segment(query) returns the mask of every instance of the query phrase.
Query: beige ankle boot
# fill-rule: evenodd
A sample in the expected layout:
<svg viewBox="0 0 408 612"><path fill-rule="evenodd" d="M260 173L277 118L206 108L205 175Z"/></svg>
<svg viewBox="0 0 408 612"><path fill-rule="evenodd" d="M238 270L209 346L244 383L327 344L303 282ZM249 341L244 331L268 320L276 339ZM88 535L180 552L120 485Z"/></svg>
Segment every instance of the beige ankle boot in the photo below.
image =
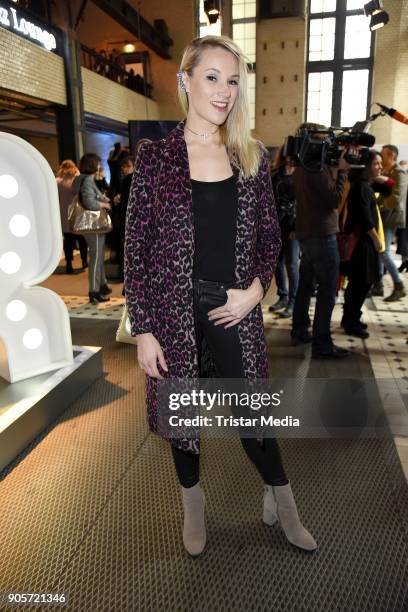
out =
<svg viewBox="0 0 408 612"><path fill-rule="evenodd" d="M273 492L273 487L270 485L264 485L263 510L263 522L271 527L278 519L276 512L277 508L276 503Z"/></svg>
<svg viewBox="0 0 408 612"><path fill-rule="evenodd" d="M198 556L204 549L206 541L206 534L204 516L204 510L205 498L199 483L191 487L187 488L181 487L182 493L184 513L183 543L188 553L192 556Z"/></svg>
<svg viewBox="0 0 408 612"><path fill-rule="evenodd" d="M317 549L317 544L313 537L302 525L297 510L296 505L290 483L285 486L273 486L273 492L277 508L276 510L279 522L288 540L294 545L305 550L311 551Z"/></svg>

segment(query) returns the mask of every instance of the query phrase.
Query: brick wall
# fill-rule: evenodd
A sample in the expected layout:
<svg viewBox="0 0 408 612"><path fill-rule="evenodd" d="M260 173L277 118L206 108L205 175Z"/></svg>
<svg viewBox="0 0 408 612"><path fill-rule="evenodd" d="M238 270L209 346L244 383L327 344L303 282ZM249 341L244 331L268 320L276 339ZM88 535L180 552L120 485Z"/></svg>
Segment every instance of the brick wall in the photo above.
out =
<svg viewBox="0 0 408 612"><path fill-rule="evenodd" d="M385 7L390 16L389 24L377 31L374 65L374 72L372 100L397 109L408 116L408 0L393 0L385 3ZM377 119L371 131L376 135L377 142L383 144L391 143L396 144L408 143L408 126L387 117ZM375 112L380 109L374 107Z"/></svg>
<svg viewBox="0 0 408 612"><path fill-rule="evenodd" d="M159 108L157 103L151 100L85 68L81 68L83 87L84 111L96 114L116 120L125 123L129 120L146 119L159 119Z"/></svg>
<svg viewBox="0 0 408 612"><path fill-rule="evenodd" d="M0 87L63 105L67 103L66 96L64 67L62 58L0 27Z"/></svg>
<svg viewBox="0 0 408 612"><path fill-rule="evenodd" d="M260 21L257 26L257 35L256 76L257 80L256 95L256 135L268 146L280 146L288 134L293 134L303 120L304 108L305 50L306 25L304 20L299 18L284 18Z"/></svg>

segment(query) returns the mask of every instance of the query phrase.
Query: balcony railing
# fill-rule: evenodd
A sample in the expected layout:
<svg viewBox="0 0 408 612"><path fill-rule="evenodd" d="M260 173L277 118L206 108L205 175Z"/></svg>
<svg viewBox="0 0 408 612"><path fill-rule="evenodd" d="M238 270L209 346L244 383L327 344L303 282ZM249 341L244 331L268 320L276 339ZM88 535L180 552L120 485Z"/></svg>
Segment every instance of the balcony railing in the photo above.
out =
<svg viewBox="0 0 408 612"><path fill-rule="evenodd" d="M107 57L104 52L98 52L81 44L81 62L82 66L127 88L147 97L152 98L152 86L140 75L134 73L133 69L126 70L126 65L121 54L116 60L111 57ZM139 53L140 61L143 65L144 71L146 75L146 67L147 59L144 53Z"/></svg>

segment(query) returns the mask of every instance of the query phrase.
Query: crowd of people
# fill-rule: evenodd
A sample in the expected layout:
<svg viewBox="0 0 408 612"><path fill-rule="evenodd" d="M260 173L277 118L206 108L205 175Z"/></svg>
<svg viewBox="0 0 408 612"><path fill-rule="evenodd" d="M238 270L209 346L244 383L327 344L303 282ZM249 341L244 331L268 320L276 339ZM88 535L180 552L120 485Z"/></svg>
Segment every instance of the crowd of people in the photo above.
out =
<svg viewBox="0 0 408 612"><path fill-rule="evenodd" d="M93 51L92 56L93 60L90 65L91 69L97 73L118 83L140 94L150 96L151 90L151 86L146 83L142 75L135 73L134 68L127 69L126 63L123 54L114 48L110 54L103 49L99 51Z"/></svg>
<svg viewBox="0 0 408 612"><path fill-rule="evenodd" d="M123 281L123 262L126 210L134 164L134 158L129 154L129 150L118 142L110 153L107 161L110 171L110 183L106 180L100 157L94 153L88 153L82 156L78 168L72 160L64 160L57 171L56 178L58 188L63 238L63 246L66 264L66 274L74 273L73 263L75 247L79 249L82 262L82 269L89 268L89 298L91 303L95 304L108 301L111 290L107 283L105 271L105 245L109 245L111 253L111 261L119 265L119 276ZM84 235L72 232L72 218L70 219L70 207L77 200L84 209L94 211L107 210L112 222L113 229L108 233L89 232Z"/></svg>
<svg viewBox="0 0 408 612"><path fill-rule="evenodd" d="M368 338L367 325L361 321L363 303L368 295L384 296L383 276L386 270L393 280L393 291L385 298L386 302L398 301L406 295L401 273L408 268L407 219L407 194L408 176L405 162L398 163L398 147L389 143L380 150L364 150L363 167L355 168L349 165L342 154L337 168L324 164L317 173L300 166L294 166L291 159L284 156L282 147L279 151L271 167L272 181L282 236L282 246L275 274L278 300L268 309L281 317L292 318L291 345L312 343L312 355L317 358L337 359L348 356L350 352L334 345L330 330L332 312L340 287L344 288L344 309L341 325L347 334L363 338ZM338 242L340 229L351 245L346 256L338 250ZM391 254L391 245L396 238L402 259L399 270ZM310 329L309 305L313 294L317 298L311 334ZM311 124L303 124L303 128L317 128Z"/></svg>
<svg viewBox="0 0 408 612"><path fill-rule="evenodd" d="M291 345L311 342L314 357L335 358L346 356L350 353L334 345L331 338L330 327L332 312L340 287L344 288L344 312L341 324L347 334L364 338L368 337L367 325L361 321L362 306L367 296L384 296L383 276L386 270L393 280L393 291L385 298L386 302L397 301L406 295L402 275L408 268L407 189L408 181L407 162L398 162L398 147L388 144L379 152L372 150L366 158L364 168L352 169L342 157L337 168L324 166L319 173L311 173L301 167L296 167L281 147L271 165L272 182L281 234L282 244L275 272L278 299L268 310L283 318L292 318ZM57 173L57 178L67 275L73 273L73 250L79 248L83 269L88 268L88 250L90 259L89 274L89 299L93 303L108 301L111 291L107 284L104 268L105 242L110 246L112 262L119 265L121 281L123 276L126 212L134 166L134 159L127 148L116 142L107 160L110 172L110 182L106 182L105 173L100 158L94 154L87 154L82 157L78 168L72 160L63 161ZM87 209L107 208L112 219L113 231L108 234L82 236L71 232L68 217L69 205L76 196ZM352 255L349 261L341 261L336 238L339 231L339 210L345 233L355 236ZM312 295L317 297L312 334L310 328L309 307ZM398 269L390 250L395 239L402 261Z"/></svg>

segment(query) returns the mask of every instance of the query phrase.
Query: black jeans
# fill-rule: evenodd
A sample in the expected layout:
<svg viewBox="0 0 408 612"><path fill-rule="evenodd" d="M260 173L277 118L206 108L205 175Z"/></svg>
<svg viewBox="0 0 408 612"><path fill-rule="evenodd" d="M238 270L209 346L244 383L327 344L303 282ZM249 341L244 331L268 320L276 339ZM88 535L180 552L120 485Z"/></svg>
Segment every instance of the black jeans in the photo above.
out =
<svg viewBox="0 0 408 612"><path fill-rule="evenodd" d="M330 348L333 344L330 332L330 325L332 313L335 304L340 262L336 234L306 239L301 241L301 260L299 272L299 284L295 302L293 314L292 335L301 337L308 333L308 329L310 325L309 309L311 296L314 290L315 279L318 285L314 318L313 323L313 333L312 348L318 350Z"/></svg>
<svg viewBox="0 0 408 612"><path fill-rule="evenodd" d="M198 280L194 280L194 305L195 329L198 349L200 354L202 341L205 337L215 362L218 378L244 378L241 347L238 334L238 329L236 325L227 329L222 325L214 325L214 322L208 320L208 312L213 309L222 305L227 301L226 289L233 287L233 283L229 284ZM277 441L273 438L264 438L262 447L256 438L240 437L242 445L248 457L254 464L266 484L277 486L289 484L283 467ZM180 450L172 445L171 447L178 478L181 485L187 488L195 485L199 480L199 455ZM241 416L243 407L232 407L233 415Z"/></svg>

